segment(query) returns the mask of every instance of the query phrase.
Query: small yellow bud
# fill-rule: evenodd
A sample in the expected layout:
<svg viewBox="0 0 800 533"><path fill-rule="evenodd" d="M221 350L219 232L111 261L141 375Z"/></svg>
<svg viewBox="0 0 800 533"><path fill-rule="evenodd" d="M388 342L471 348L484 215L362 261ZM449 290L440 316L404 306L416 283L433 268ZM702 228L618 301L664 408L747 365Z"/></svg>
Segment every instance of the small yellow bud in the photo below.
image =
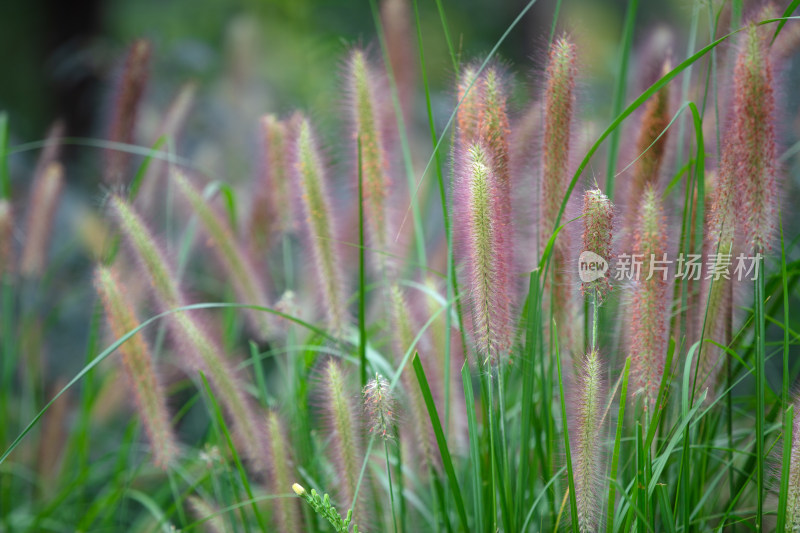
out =
<svg viewBox="0 0 800 533"><path fill-rule="evenodd" d="M298 496L302 496L306 492L305 488L297 483L292 484L292 488L294 491Z"/></svg>

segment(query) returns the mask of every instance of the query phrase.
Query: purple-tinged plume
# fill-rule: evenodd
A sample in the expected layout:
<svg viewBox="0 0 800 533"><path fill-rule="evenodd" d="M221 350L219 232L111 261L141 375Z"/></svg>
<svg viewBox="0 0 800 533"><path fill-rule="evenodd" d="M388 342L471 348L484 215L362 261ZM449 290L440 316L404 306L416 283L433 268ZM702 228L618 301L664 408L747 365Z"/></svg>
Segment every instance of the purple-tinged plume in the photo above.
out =
<svg viewBox="0 0 800 533"><path fill-rule="evenodd" d="M754 24L750 24L746 31L742 47L738 55L734 73L734 98L733 121L725 150L730 152L733 159L732 178L737 188L737 210L743 221L742 234L749 246L756 250L770 249L770 243L776 228L777 204L775 126L775 109L771 62L766 43Z"/></svg>
<svg viewBox="0 0 800 533"><path fill-rule="evenodd" d="M418 58L415 44L416 38L411 20L411 9L408 0L384 0L381 4L381 19L384 29L386 49L396 86L400 105L405 117L409 118L413 110L413 100L417 70L417 64Z"/></svg>
<svg viewBox="0 0 800 533"><path fill-rule="evenodd" d="M489 154L482 144L472 144L464 149L457 162L455 190L458 216L464 219L457 222L463 225L464 230L461 234L465 242L456 243L466 265L466 277L465 292L468 297L469 321L472 336L482 357L495 361L510 348L512 332L510 300L506 287L498 283L498 279L508 275L511 266L503 263L509 256L499 247L511 245L499 239L498 235L503 231L500 211L498 180Z"/></svg>
<svg viewBox="0 0 800 533"><path fill-rule="evenodd" d="M270 476L269 481L271 493L278 494L284 492L291 483L294 476L294 470L291 455L291 444L287 436L286 428L284 423L276 412L271 410L267 413L268 449L268 459ZM299 531L302 523L297 500L293 498L280 498L274 501L274 509L273 514L278 526L278 531Z"/></svg>
<svg viewBox="0 0 800 533"><path fill-rule="evenodd" d="M643 394L645 408L652 409L656 401L664 366L664 360L667 348L667 338L669 294L666 273L658 270L658 261L664 261L666 254L666 226L660 199L652 186L648 186L644 193L640 206L640 214L635 236L634 254L641 254L642 259L641 275L635 286L629 327L630 351L632 363L631 371L635 394Z"/></svg>
<svg viewBox="0 0 800 533"><path fill-rule="evenodd" d="M294 230L295 218L291 196L287 150L289 143L287 123L270 114L262 116L259 123L262 137L263 163L262 177L257 186L250 221L250 233L260 249L265 250L273 234L283 235Z"/></svg>
<svg viewBox="0 0 800 533"><path fill-rule="evenodd" d="M544 132L542 148L542 168L540 198L540 218L538 232L539 237L538 250L541 257L554 230L559 211L568 189L569 181L568 169L570 153L570 143L575 101L575 81L577 74L575 45L562 36L551 46L546 73L546 86L544 98ZM574 313L569 281L565 276L569 250L568 235L561 231L553 246L550 262L550 272L548 285L545 289L562 340L560 344L569 352L576 342L572 324Z"/></svg>
<svg viewBox="0 0 800 533"><path fill-rule="evenodd" d="M666 85L649 99L641 120L639 133L636 144L636 154L638 158L634 166L628 197L629 203L626 220L626 228L631 234L635 233L639 215L639 206L648 185L653 185L657 183L664 156L667 138L666 128L670 121L669 96L669 85ZM668 73L671 69L670 61L666 60L663 65L661 75Z"/></svg>
<svg viewBox="0 0 800 533"><path fill-rule="evenodd" d="M337 493L339 506L347 508L352 502L355 496L364 457L360 433L361 423L348 389L345 376L338 362L332 359L326 363L323 373L324 410L330 422L331 440L331 448L333 456L333 462L336 468L338 487ZM366 490L360 490L353 511L353 521L363 522L366 505Z"/></svg>
<svg viewBox="0 0 800 533"><path fill-rule="evenodd" d="M20 264L20 272L24 277L37 278L41 276L45 270L48 250L53 230L53 222L63 188L64 174L63 166L57 162L52 162L44 170L42 174L36 177L31 194L26 217L25 238Z"/></svg>
<svg viewBox="0 0 800 533"><path fill-rule="evenodd" d="M584 192L583 213L584 231L582 236L583 246L582 250L594 253L610 263L612 251L611 246L614 211L611 201L598 187ZM612 287L610 281L610 273L607 269L604 275L595 280L582 283L581 289L583 294L596 296L598 304L601 303Z"/></svg>
<svg viewBox="0 0 800 533"><path fill-rule="evenodd" d="M203 528L210 533L228 533L229 529L226 524L226 518L225 513L221 512L216 506L197 496L191 496L187 499L195 517L198 521L202 521Z"/></svg>
<svg viewBox="0 0 800 533"><path fill-rule="evenodd" d="M471 64L462 69L458 82L457 95L460 103L457 113L457 135L459 141L464 148L479 139L481 117L484 112L484 87L485 77L477 75L478 69Z"/></svg>
<svg viewBox="0 0 800 533"><path fill-rule="evenodd" d="M603 470L602 441L603 437L602 408L604 389L602 378L603 371L598 352L594 350L585 355L578 375L577 396L570 433L570 445L578 515L577 520L581 533L596 532L600 530L601 506L602 500L599 496L603 491Z"/></svg>
<svg viewBox="0 0 800 533"><path fill-rule="evenodd" d="M377 107L376 76L363 51L357 49L351 55L349 67L349 83L353 101L352 120L354 129L353 136L361 147L361 169L363 184L363 197L365 212L371 247L379 253L375 256L380 269L386 268L384 255L379 252L386 252L390 237L387 217L386 202L389 192L390 181L388 173L388 161L379 119L381 110ZM358 153L353 153L354 160L358 162Z"/></svg>
<svg viewBox="0 0 800 533"><path fill-rule="evenodd" d="M415 443L421 457L429 464L433 465L433 437L426 407L411 365L407 364L401 376L402 382L407 393L409 404L408 409L416 439ZM407 352L411 347L416 335L418 328L414 322L404 295L397 283L392 283L389 289L388 294L391 311L392 342L395 362L399 366ZM426 350L417 345L415 349L419 352L419 356L424 358Z"/></svg>
<svg viewBox="0 0 800 533"><path fill-rule="evenodd" d="M177 448L174 435L170 425L163 388L155 372L153 359L142 332L138 332L120 346L123 367L134 396L137 408L153 449L155 463L165 470L174 459ZM95 284L104 306L107 318L112 334L118 339L139 327L139 322L122 286L119 281L115 272L110 268L99 266L95 272Z"/></svg>
<svg viewBox="0 0 800 533"><path fill-rule="evenodd" d="M151 142L154 144L160 140L164 140L165 144L161 144L161 151L167 151L171 146L177 146L181 136L190 111L195 101L197 89L197 85L191 81L183 85L166 110ZM136 196L136 205L140 207L143 212L152 213L156 205L156 198L159 198L163 189L163 178L169 166L169 162L161 158L153 157L142 180L140 188Z"/></svg>
<svg viewBox="0 0 800 533"><path fill-rule="evenodd" d="M369 380L362 391L366 419L369 426L369 431L384 440L390 440L394 438L393 427L396 422L397 408L395 397L386 378L376 373L374 378Z"/></svg>
<svg viewBox="0 0 800 533"><path fill-rule="evenodd" d="M209 238L206 242L212 249L227 273L240 303L253 304L263 307L270 307L266 289L262 281L262 275L257 272L250 259L241 249L229 224L208 203L206 199L180 170L174 168L172 176L180 193L188 202L208 233ZM271 327L269 320L270 314L259 310L246 310L246 316L257 337L263 339L268 338Z"/></svg>
<svg viewBox="0 0 800 533"><path fill-rule="evenodd" d="M787 500L785 527L785 533L800 531L800 396L798 396L794 403L794 407L791 454Z"/></svg>
<svg viewBox="0 0 800 533"><path fill-rule="evenodd" d="M262 427L250 401L245 394L245 389L228 359L223 356L223 352L217 343L201 325L194 313L176 312L169 315L169 325L179 343L186 349L188 362L193 370L205 373L214 392L233 421L237 439L241 441L247 456L259 471L265 468L263 454L264 445ZM160 307L165 311L185 306L187 302L181 293L171 267L159 248L149 230L139 215L128 202L113 194L109 203L111 213L137 261L149 280L153 290L153 294Z"/></svg>
<svg viewBox="0 0 800 533"><path fill-rule="evenodd" d="M330 327L334 333L340 332L346 321L346 303L344 293L340 258L337 247L337 235L335 219L328 191L328 186L321 159L308 118L297 116L295 122L297 129L295 143L296 160L292 169L295 174L295 181L302 200L309 240L316 267L318 280L322 290L325 310Z"/></svg>
<svg viewBox="0 0 800 533"><path fill-rule="evenodd" d="M112 114L108 135L108 139L112 142L130 144L133 140L137 113L147 82L152 47L148 40L140 39L133 42L129 48L122 72L117 84L113 105ZM120 186L126 182L127 167L131 156L125 151L110 147L106 152L106 165L104 179L109 186Z"/></svg>

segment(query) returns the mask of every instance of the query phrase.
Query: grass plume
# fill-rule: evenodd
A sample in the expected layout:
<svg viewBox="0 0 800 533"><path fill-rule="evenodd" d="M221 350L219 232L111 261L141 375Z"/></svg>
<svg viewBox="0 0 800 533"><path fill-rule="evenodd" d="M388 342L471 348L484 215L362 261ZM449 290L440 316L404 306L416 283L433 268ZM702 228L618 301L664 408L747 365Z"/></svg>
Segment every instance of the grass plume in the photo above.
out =
<svg viewBox="0 0 800 533"><path fill-rule="evenodd" d="M108 135L108 139L113 142L129 144L133 142L134 138L137 114L147 82L152 48L150 42L144 39L138 39L130 45L120 77L118 81L112 105L112 112ZM110 148L106 152L106 163L104 179L109 186L120 186L126 183L130 154L126 151Z"/></svg>
<svg viewBox="0 0 800 533"><path fill-rule="evenodd" d="M43 172L35 181L28 205L25 228L26 232L19 268L22 275L29 278L38 278L42 276L47 265L47 256L54 228L53 224L64 184L64 168L59 162L52 162L45 168Z"/></svg>
<svg viewBox="0 0 800 533"><path fill-rule="evenodd" d="M324 305L330 327L336 333L340 332L346 321L346 312L340 256L337 247L337 238L336 223L328 191L328 186L320 154L308 119L298 115L295 120L297 130L295 142L296 159L294 166L296 181L303 206L310 245L316 268L318 281L322 289Z"/></svg>
<svg viewBox="0 0 800 533"><path fill-rule="evenodd" d="M211 207L203 196L180 170L174 169L171 176L178 186L178 190L186 199L208 232L209 238L206 242L223 265L233 285L237 297L241 303L253 304L263 307L270 307L266 289L263 285L262 277L257 271L250 259L240 247L229 224ZM271 329L268 318L270 314L256 310L247 310L246 314L256 335L259 339L267 338Z"/></svg>
<svg viewBox="0 0 800 533"><path fill-rule="evenodd" d="M600 527L601 493L603 465L602 460L602 410L603 396L602 367L597 350L591 350L584 356L578 378L576 404L573 408L575 421L572 426L576 428L571 434L571 444L575 487L579 530L583 533L598 532Z"/></svg>
<svg viewBox="0 0 800 533"><path fill-rule="evenodd" d="M456 201L460 203L459 211L464 227L464 242L460 244L466 265L466 285L468 293L472 336L483 358L495 360L509 348L511 332L509 298L502 292L506 288L497 284L498 273L510 270L508 265L500 264L506 256L499 247L501 243L498 238L500 227L499 204L495 201L498 189L497 177L486 149L481 144L472 144L459 155L459 166L456 172Z"/></svg>
<svg viewBox="0 0 800 533"><path fill-rule="evenodd" d="M658 271L659 266L657 261L662 261L666 256L666 225L660 198L651 184L644 192L640 206L640 213L635 235L634 254L642 254L641 276L635 285L628 334L632 364L631 369L635 393L642 394L646 409L652 409L657 398L662 375L667 347L667 331L669 316L667 312L669 294L665 271Z"/></svg>
<svg viewBox="0 0 800 533"><path fill-rule="evenodd" d="M337 494L340 505L347 506L354 500L363 458L363 452L360 434L361 423L348 390L345 374L337 361L331 359L324 365L322 381L324 400L323 408L330 424L332 456L336 469L338 490ZM356 522L363 521L365 510L365 491L360 491L353 512L353 518Z"/></svg>
<svg viewBox="0 0 800 533"><path fill-rule="evenodd" d="M142 333L138 332L124 343L120 348L123 366L140 413L140 417L152 445L155 463L165 470L174 460L177 450L175 439L169 420L163 388L156 374L151 353ZM100 266L95 270L95 284L104 306L109 326L115 338L119 338L139 327L139 322L120 282L117 275L111 268Z"/></svg>

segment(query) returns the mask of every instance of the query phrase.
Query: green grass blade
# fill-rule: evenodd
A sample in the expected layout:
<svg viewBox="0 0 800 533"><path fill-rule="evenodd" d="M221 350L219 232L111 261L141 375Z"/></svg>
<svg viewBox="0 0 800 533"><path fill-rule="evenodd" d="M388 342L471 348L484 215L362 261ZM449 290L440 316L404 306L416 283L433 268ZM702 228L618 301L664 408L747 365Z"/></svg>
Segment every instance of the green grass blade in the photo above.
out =
<svg viewBox="0 0 800 533"><path fill-rule="evenodd" d="M779 207L778 214L778 218L781 249L781 279L783 295L783 306L784 312L783 329L784 333L783 344L783 363L781 396L783 409L786 409L790 402L789 397L789 334L790 330L789 325L789 291L788 286L786 258L782 220L782 213Z"/></svg>
<svg viewBox="0 0 800 533"><path fill-rule="evenodd" d="M358 317L359 337L359 352L361 387L362 389L367 385L367 361L366 350L367 346L366 315L365 268L364 208L363 205L363 180L362 157L361 137L359 133L357 137L358 157L358 207L359 239L359 295L358 300L359 313Z"/></svg>
<svg viewBox="0 0 800 533"><path fill-rule="evenodd" d="M629 0L626 11L619 57L619 67L616 76L612 106L612 117L618 116L624 104L628 74L628 69L632 45L636 14L638 7L638 0ZM616 164L621 130L615 129L611 135L608 154L605 194L613 201L615 184Z"/></svg>
<svg viewBox="0 0 800 533"><path fill-rule="evenodd" d="M470 531L459 483L455 473L452 460L428 382L421 362L417 354L415 354L412 363L431 422L445 471L448 478L450 489L454 497L459 518L463 531Z"/></svg>
<svg viewBox="0 0 800 533"><path fill-rule="evenodd" d="M784 11L782 15L783 20L780 20L777 26L774 34L772 38L771 44L774 42L783 28L791 14L795 11L800 4L800 0L793 0L787 7Z"/></svg>
<svg viewBox="0 0 800 533"><path fill-rule="evenodd" d="M783 445L781 471L779 497L779 502L777 514L777 526L776 531L781 532L785 532L785 521L788 498L793 436L794 410L794 406L790 405L784 412Z"/></svg>
<svg viewBox="0 0 800 533"><path fill-rule="evenodd" d="M200 376L207 395L212 406L214 416L216 417L217 423L223 434L227 445L233 458L242 483L247 494L250 500L253 500L253 492L247 475L226 424L219 405L203 372L201 371ZM266 525L257 504L253 503L251 508L262 531L266 531Z"/></svg>
<svg viewBox="0 0 800 533"><path fill-rule="evenodd" d="M472 384L472 380L468 364L465 362L462 366L462 380L464 388L469 438L469 448L473 487L473 495L475 510L475 531L486 531L486 527L483 516L483 487L481 467L481 453L475 408L475 399Z"/></svg>
<svg viewBox="0 0 800 533"><path fill-rule="evenodd" d="M611 463L611 467L609 479L608 503L607 512L607 526L606 531L610 532L614 531L614 511L616 496L617 474L618 473L620 452L624 421L625 409L627 398L627 391L630 368L630 357L625 359L625 365L623 371L623 378L620 395L617 424Z"/></svg>
<svg viewBox="0 0 800 533"><path fill-rule="evenodd" d="M564 429L563 432L565 451L565 459L567 464L568 480L569 499L572 529L573 533L579 533L577 507L570 445L566 404L563 386L563 382L559 349L558 344L557 335L553 336L556 358L556 364L558 373L560 402L563 425ZM555 331L558 325L553 325Z"/></svg>
<svg viewBox="0 0 800 533"><path fill-rule="evenodd" d="M757 255L757 267L758 276L754 282L755 330L755 342L756 346L755 357L756 405L756 444L757 464L756 469L757 491L756 528L761 530L763 522L763 501L765 493L764 460L764 444L765 424L764 387L766 379L765 372L765 331L764 308L764 260Z"/></svg>
<svg viewBox="0 0 800 533"><path fill-rule="evenodd" d="M152 147L150 153L146 155L139 167L130 185L129 200L133 200L136 196L149 167L154 157L154 154L158 153L163 145L167 144L168 138L165 136L160 136Z"/></svg>

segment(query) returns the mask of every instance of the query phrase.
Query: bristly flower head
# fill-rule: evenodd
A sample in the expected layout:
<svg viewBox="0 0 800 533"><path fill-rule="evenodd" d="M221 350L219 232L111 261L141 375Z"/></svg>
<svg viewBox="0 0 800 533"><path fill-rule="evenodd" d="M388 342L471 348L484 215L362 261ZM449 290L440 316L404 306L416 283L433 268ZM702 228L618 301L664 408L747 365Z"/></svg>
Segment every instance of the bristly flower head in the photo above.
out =
<svg viewBox="0 0 800 533"><path fill-rule="evenodd" d="M320 154L308 119L297 114L293 120L296 128L295 150L296 158L293 170L299 193L302 200L308 231L308 235L317 271L317 276L322 290L328 321L334 333L340 332L345 323L346 305L343 288L340 257L336 245L338 236L326 179Z"/></svg>
<svg viewBox="0 0 800 533"><path fill-rule="evenodd" d="M177 447L169 421L164 392L155 372L153 360L148 346L141 331L127 340L121 347L123 366L131 386L141 418L153 448L155 463L160 467L166 469L174 458ZM139 322L121 284L113 270L105 267L98 267L95 274L95 284L104 306L108 322L113 335L118 339L139 327Z"/></svg>
<svg viewBox="0 0 800 533"><path fill-rule="evenodd" d="M472 144L461 154L456 177L456 190L461 207L458 214L463 217L465 243L460 243L466 258L472 335L481 355L488 360L495 360L510 347L511 335L511 321L510 298L505 292L507 288L497 283L499 273L509 272L510 266L502 263L508 256L499 248L498 233L502 230L500 226L499 206L496 200L498 192L497 177L486 149L481 144Z"/></svg>
<svg viewBox="0 0 800 533"><path fill-rule="evenodd" d="M458 83L458 91L457 96L460 103L457 114L457 132L460 143L465 146L477 141L480 130L480 122L483 115L484 97L484 87L485 77L477 75L478 70L475 66L469 65L462 70Z"/></svg>
<svg viewBox="0 0 800 533"><path fill-rule="evenodd" d="M287 150L289 142L287 124L270 113L261 117L260 124L262 138L263 160L262 178L255 194L250 231L261 247L265 246L273 231L283 235L294 230L295 220L289 178L289 169L287 159Z"/></svg>
<svg viewBox="0 0 800 533"><path fill-rule="evenodd" d="M346 378L339 363L332 359L327 362L323 371L324 407L326 414L330 421L333 461L336 468L338 483L338 501L343 505L349 505L355 497L363 459L362 443L360 437L360 421L347 390ZM356 521L363 519L366 501L366 491L360 490L355 504L354 517Z"/></svg>
<svg viewBox="0 0 800 533"><path fill-rule="evenodd" d="M602 379L603 372L598 352L594 350L585 355L578 379L578 395L574 414L575 422L575 431L570 431L574 481L578 515L577 520L581 533L598 532L600 527L600 513L601 499L597 496L602 493L602 441L603 437L602 422L602 406L604 389Z"/></svg>
<svg viewBox="0 0 800 533"><path fill-rule="evenodd" d="M611 258L611 246L614 210L611 201L599 188L595 187L594 189L588 190L584 193L583 216L584 225L583 240L583 251L591 252L610 262ZM606 271L603 276L593 281L583 283L581 289L584 295L589 294L596 294L599 303L603 300L612 287L610 281L610 272Z"/></svg>
<svg viewBox="0 0 800 533"><path fill-rule="evenodd" d="M363 50L357 49L351 55L349 69L350 92L353 96L352 120L354 129L353 136L361 147L361 168L363 183L363 192L365 212L372 247L380 251L386 251L389 237L389 230L387 222L386 201L389 192L388 159L385 150L384 141L380 124L380 110L377 104L376 75ZM378 254L379 267L383 267L382 255ZM354 161L358 162L358 152L354 156Z"/></svg>
<svg viewBox="0 0 800 533"><path fill-rule="evenodd" d="M800 395L798 395L794 403L794 407L791 454L786 513L785 529L786 533L799 531L800 527Z"/></svg>
<svg viewBox="0 0 800 533"><path fill-rule="evenodd" d="M275 494L281 493L290 482L294 473L290 453L291 445L283 422L275 411L270 410L267 415L268 447L268 461L270 473L270 490ZM274 515L279 531L298 531L301 523L297 501L291 498L280 498L274 501Z"/></svg>
<svg viewBox="0 0 800 533"><path fill-rule="evenodd" d="M183 172L175 167L171 175L180 193L188 202L208 233L207 242L227 273L240 303L269 307L270 305L262 277L257 271L250 258L241 248L229 223L212 208L202 193L198 191ZM268 319L269 314L258 310L248 309L246 315L257 338L264 339L268 337L272 326Z"/></svg>
<svg viewBox="0 0 800 533"><path fill-rule="evenodd" d="M390 440L394 437L392 428L396 420L396 415L397 407L393 392L391 391L389 382L381 375L376 373L374 378L368 381L362 392L366 414L366 418L370 427L369 431L374 434L385 440Z"/></svg>
<svg viewBox="0 0 800 533"><path fill-rule="evenodd" d="M568 189L569 180L568 173L570 153L570 143L575 101L575 81L577 76L576 55L576 46L563 36L553 43L549 53L544 100L544 129L541 150L542 167L540 185L540 200L538 234L538 252L541 257L554 230L560 207ZM566 264L570 246L568 234L561 232L553 245L550 262L551 275L545 289L553 315L557 323L562 346L568 351L574 349L576 335L572 326L574 305L568 282L565 278Z"/></svg>
<svg viewBox="0 0 800 533"><path fill-rule="evenodd" d="M243 443L248 457L259 470L264 469L263 450L263 433L250 401L230 362L222 356L222 351L212 336L208 334L194 315L186 312L177 312L170 315L170 326L178 340L188 348L187 360L192 368L205 373L215 393L220 399L227 412L235 422L236 435ZM162 309L167 310L185 306L186 302L181 292L171 266L156 244L154 238L142 219L130 204L118 196L112 195L109 203L111 212L131 250L151 284L155 298Z"/></svg>
<svg viewBox="0 0 800 533"><path fill-rule="evenodd" d="M26 277L39 277L43 274L46 267L47 254L53 230L53 223L63 187L64 181L64 172L63 167L59 162L53 161L44 170L42 174L36 177L28 206L25 229L26 233L25 240L20 261L20 273Z"/></svg>
<svg viewBox="0 0 800 533"><path fill-rule="evenodd" d="M152 46L147 40L140 39L133 42L130 46L123 70L116 89L115 100L113 104L112 117L109 132L109 141L121 143L131 143L133 139L137 112L146 85ZM105 182L111 186L118 186L124 183L130 154L125 151L112 148L106 151L106 157Z"/></svg>
<svg viewBox="0 0 800 533"><path fill-rule="evenodd" d="M664 156L668 133L665 129L670 122L669 95L669 84L665 86L651 97L646 106L642 119L636 145L636 154L639 159L635 162L629 195L629 206L626 224L626 229L634 233L642 196L647 186L657 183ZM668 58L664 62L661 75L668 73L672 69Z"/></svg>
<svg viewBox="0 0 800 533"><path fill-rule="evenodd" d="M569 161L571 127L573 119L573 109L575 101L575 81L577 74L575 45L562 36L551 47L546 74L547 80L545 99L545 121L542 158L543 162L542 188L541 195L542 200L540 234L540 253L544 248L552 233L557 215L568 186L567 174Z"/></svg>
<svg viewBox="0 0 800 533"><path fill-rule="evenodd" d="M641 276L637 283L632 306L632 315L629 327L630 348L632 359L631 371L636 392L644 395L646 408L651 409L655 403L663 370L667 339L666 334L669 317L667 310L669 293L665 276L656 270L654 261L662 261L666 252L666 228L660 200L653 187L649 186L645 191L640 205L641 209L635 240L635 254L641 254L643 258Z"/></svg>
<svg viewBox="0 0 800 533"><path fill-rule="evenodd" d="M777 201L776 170L775 119L771 61L767 46L755 25L751 23L746 32L744 44L738 55L734 75L734 106L730 148L735 159L734 181L737 185L737 208L744 220L744 236L749 244L756 250L768 249L776 226Z"/></svg>

